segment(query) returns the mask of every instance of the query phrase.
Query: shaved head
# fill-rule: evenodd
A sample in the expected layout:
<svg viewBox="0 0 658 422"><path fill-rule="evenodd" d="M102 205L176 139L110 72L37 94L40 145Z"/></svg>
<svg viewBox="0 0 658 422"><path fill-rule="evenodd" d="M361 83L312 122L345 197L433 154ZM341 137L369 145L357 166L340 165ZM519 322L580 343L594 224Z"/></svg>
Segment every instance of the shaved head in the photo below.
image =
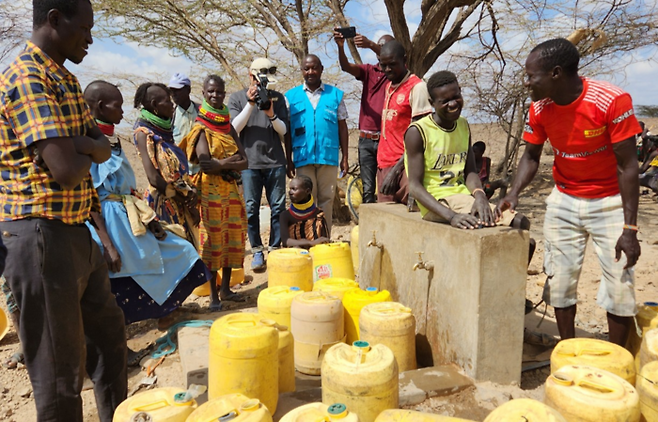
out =
<svg viewBox="0 0 658 422"><path fill-rule="evenodd" d="M84 93L84 98L88 105L92 108L92 104L96 104L98 101L105 100L118 94L120 95L120 92L117 86L109 82L101 80L97 80L92 82L85 88Z"/></svg>

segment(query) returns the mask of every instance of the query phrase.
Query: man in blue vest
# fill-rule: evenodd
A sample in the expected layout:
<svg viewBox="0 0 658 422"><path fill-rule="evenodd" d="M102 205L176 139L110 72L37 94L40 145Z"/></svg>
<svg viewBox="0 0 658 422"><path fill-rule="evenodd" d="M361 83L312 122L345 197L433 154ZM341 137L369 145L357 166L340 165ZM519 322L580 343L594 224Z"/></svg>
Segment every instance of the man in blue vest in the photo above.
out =
<svg viewBox="0 0 658 422"><path fill-rule="evenodd" d="M343 92L335 87L321 82L323 67L320 59L316 55L308 54L302 63L301 70L305 83L288 91L285 95L290 109L290 127L289 134L293 153L292 162L298 174L310 177L313 182L313 195L318 205L324 212L330 234L332 222L332 210L339 164L342 172L346 172L348 168L348 131L346 121L348 114L343 99ZM339 161L339 148L343 155Z"/></svg>

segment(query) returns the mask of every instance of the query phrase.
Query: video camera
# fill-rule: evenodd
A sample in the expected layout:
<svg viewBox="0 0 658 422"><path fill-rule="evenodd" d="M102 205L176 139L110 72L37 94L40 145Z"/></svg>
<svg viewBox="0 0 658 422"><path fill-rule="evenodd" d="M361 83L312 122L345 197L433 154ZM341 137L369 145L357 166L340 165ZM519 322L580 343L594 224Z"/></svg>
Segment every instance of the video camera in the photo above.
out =
<svg viewBox="0 0 658 422"><path fill-rule="evenodd" d="M271 105L271 101L269 97L269 93L267 87L269 80L266 74L260 73L256 76L257 84L257 96L255 101L260 110L265 110L269 109Z"/></svg>

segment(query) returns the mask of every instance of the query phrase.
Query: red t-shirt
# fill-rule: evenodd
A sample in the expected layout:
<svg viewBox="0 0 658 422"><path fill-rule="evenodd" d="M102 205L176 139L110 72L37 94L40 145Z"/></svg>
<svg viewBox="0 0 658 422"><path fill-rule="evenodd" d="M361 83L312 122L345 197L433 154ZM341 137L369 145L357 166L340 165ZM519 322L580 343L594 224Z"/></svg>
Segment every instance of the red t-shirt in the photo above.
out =
<svg viewBox="0 0 658 422"><path fill-rule="evenodd" d="M583 78L583 92L577 100L566 106L559 106L549 99L532 102L523 138L530 143L540 145L548 138L554 151L553 176L558 190L570 195L583 198L600 198L618 194L617 161L613 151L613 144L635 136L641 129L635 117L630 95L614 85L604 82Z"/></svg>
<svg viewBox="0 0 658 422"><path fill-rule="evenodd" d="M382 112L385 94L385 87L388 81L383 71L377 66L367 64L358 66L361 68L361 76L356 80L361 80L363 84L359 117L359 129L364 131L375 132L380 132L381 128Z"/></svg>

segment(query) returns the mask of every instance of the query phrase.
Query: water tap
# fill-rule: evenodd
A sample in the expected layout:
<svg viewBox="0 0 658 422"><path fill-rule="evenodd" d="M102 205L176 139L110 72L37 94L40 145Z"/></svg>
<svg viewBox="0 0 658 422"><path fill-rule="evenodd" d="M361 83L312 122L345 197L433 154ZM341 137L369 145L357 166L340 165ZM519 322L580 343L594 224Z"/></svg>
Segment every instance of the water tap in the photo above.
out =
<svg viewBox="0 0 658 422"><path fill-rule="evenodd" d="M377 242L376 235L376 230L373 230L372 233L372 239L368 242L367 246L369 247L373 246L378 248L381 250L383 250L384 245L380 243Z"/></svg>
<svg viewBox="0 0 658 422"><path fill-rule="evenodd" d="M429 261L423 261L423 260L422 256L424 252L417 252L418 256L418 262L413 265L413 271L415 271L418 269L424 269L429 271L433 271L434 266L433 262Z"/></svg>

